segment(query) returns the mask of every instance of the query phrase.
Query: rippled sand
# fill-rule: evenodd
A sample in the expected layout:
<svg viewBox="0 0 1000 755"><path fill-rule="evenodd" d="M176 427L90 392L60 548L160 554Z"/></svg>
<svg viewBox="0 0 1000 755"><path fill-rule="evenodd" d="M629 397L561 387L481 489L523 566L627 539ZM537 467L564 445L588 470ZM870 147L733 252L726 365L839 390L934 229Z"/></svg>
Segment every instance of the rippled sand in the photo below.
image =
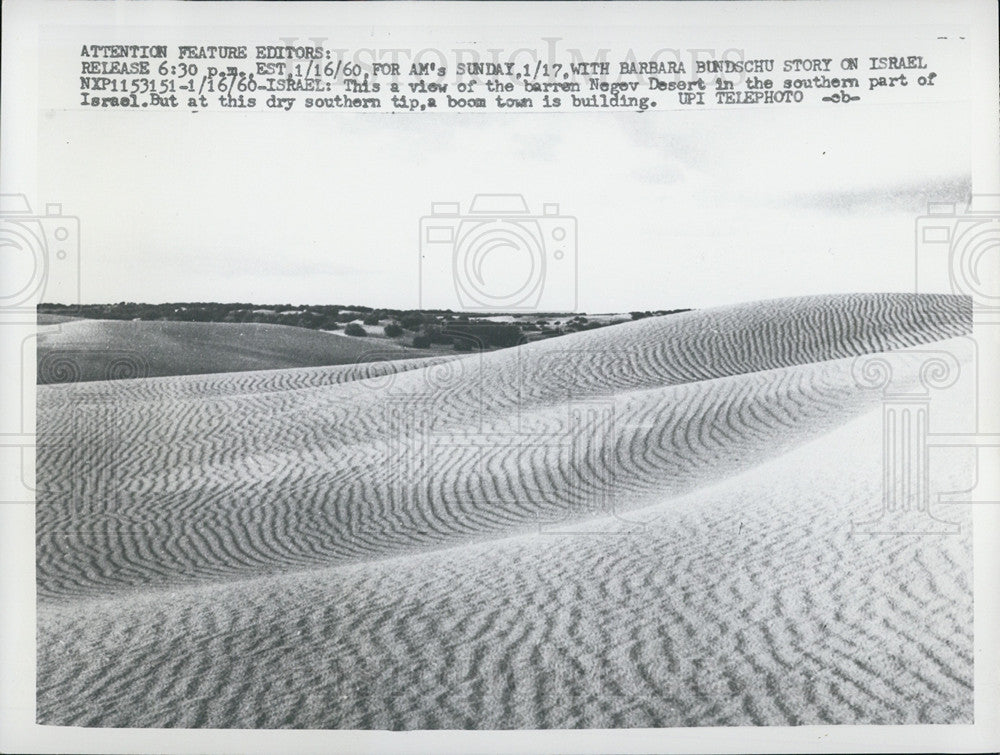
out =
<svg viewBox="0 0 1000 755"><path fill-rule="evenodd" d="M39 333L37 341L37 381L40 385L91 381L349 364L369 360L422 358L425 352L400 345L388 339L347 337L338 334L279 324L79 319L42 313L38 317L39 325L59 325L58 329L46 328Z"/></svg>
<svg viewBox="0 0 1000 755"><path fill-rule="evenodd" d="M742 724L969 722L972 708L971 555L967 520L955 536L854 533L850 523L877 514L882 495L880 393L857 386L854 356L959 337L971 328L970 303L959 297L874 295L783 300L655 318L478 356L378 368L376 376L335 368L39 387L38 615L38 718L41 723L112 726L467 728L649 726Z"/></svg>

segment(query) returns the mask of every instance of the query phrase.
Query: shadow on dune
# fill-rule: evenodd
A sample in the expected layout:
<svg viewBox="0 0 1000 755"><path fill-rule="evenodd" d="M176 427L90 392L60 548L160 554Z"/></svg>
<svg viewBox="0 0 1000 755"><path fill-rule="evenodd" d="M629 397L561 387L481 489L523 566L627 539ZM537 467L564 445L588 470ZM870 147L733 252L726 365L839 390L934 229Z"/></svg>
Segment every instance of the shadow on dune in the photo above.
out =
<svg viewBox="0 0 1000 755"><path fill-rule="evenodd" d="M653 318L513 349L364 376L342 370L324 383L322 372L282 390L289 373L236 373L207 379L216 389L203 392L183 385L207 385L204 377L40 388L37 535L38 593L42 600L104 595L351 563L466 543L619 512L681 494L774 457L875 405L879 396L860 387L850 369L853 357L963 335L971 328L971 303L964 297L921 295L851 295L780 300Z"/></svg>

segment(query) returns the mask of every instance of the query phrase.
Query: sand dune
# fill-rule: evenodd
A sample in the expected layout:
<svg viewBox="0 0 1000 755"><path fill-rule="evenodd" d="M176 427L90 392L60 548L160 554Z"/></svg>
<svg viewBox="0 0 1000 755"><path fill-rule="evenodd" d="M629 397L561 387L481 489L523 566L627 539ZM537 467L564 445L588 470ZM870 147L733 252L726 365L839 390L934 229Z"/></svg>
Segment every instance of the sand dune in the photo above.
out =
<svg viewBox="0 0 1000 755"><path fill-rule="evenodd" d="M401 346L386 339L350 338L293 326L251 323L238 324L201 322L89 320L39 314L39 324L60 324L58 331L41 333L38 338L37 361L38 384L44 384L182 375L346 364L367 361L373 353L383 360L393 353L397 359L426 357L426 352Z"/></svg>
<svg viewBox="0 0 1000 755"><path fill-rule="evenodd" d="M971 546L967 535L944 537L850 534L851 518L866 515L879 495L877 457L878 413L851 422L844 429L720 485L631 514L629 522L611 518L593 524L588 534L550 532L354 566L74 605L46 605L40 610L39 720L74 725L219 727L474 728L970 722L972 697Z"/></svg>
<svg viewBox="0 0 1000 755"><path fill-rule="evenodd" d="M396 373L433 366L460 357L448 355L398 358L398 352L374 349L361 355L364 360L348 364L308 368L273 369L232 373L220 373L83 382L70 385L56 384L40 389L46 393L45 403L69 405L147 402L152 406L169 401L218 399L224 397L270 394L307 388L316 388L379 377L386 383Z"/></svg>
<svg viewBox="0 0 1000 755"><path fill-rule="evenodd" d="M82 725L384 727L662 726L687 724L959 721L971 717L970 555L967 536L927 538L851 534L850 521L881 500L879 395L858 386L850 370L855 356L948 339L969 332L970 302L949 296L861 295L783 300L648 319L509 350L404 367L386 363L375 376L340 368L40 387L37 534L39 614L39 721Z"/></svg>

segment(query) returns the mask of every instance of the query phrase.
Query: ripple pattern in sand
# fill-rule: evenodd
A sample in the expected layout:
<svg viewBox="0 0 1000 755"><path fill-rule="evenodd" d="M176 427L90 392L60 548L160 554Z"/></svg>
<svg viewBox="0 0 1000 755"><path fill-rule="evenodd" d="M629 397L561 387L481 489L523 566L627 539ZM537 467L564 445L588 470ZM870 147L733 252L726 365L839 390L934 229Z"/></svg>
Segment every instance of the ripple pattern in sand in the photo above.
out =
<svg viewBox="0 0 1000 755"><path fill-rule="evenodd" d="M972 720L971 569L969 526L959 536L919 538L851 533L849 522L881 498L878 393L860 389L850 371L854 356L948 339L969 332L969 302L958 296L861 295L784 300L645 320L480 356L405 363L39 387L38 618L38 719L42 723L103 726L470 728L957 722Z"/></svg>
<svg viewBox="0 0 1000 755"><path fill-rule="evenodd" d="M876 499L879 471L863 442L840 464L830 464L823 450L844 447L824 439L709 489L576 534L545 533L384 561L152 595L44 607L40 613L39 720L72 725L198 727L423 728L629 727L969 722L972 696L971 549L967 519L961 536L922 538L851 533L846 520ZM848 426L849 437L875 438L877 412ZM801 476L788 477L789 463Z"/></svg>

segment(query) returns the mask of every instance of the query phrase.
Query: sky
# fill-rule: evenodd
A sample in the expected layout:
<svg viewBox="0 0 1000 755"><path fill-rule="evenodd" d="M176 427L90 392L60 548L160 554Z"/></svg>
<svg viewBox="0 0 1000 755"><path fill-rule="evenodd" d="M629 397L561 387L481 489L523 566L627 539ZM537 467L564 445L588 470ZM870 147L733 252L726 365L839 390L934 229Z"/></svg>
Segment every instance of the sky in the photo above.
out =
<svg viewBox="0 0 1000 755"><path fill-rule="evenodd" d="M80 276L83 302L247 301L264 304L355 304L402 308L445 304L421 301L421 267L420 221L436 202L459 202L463 213L476 193L520 193L536 215L550 202L576 223L575 237L564 240L563 261L577 260L577 274L550 261L539 307L572 297L578 311L601 312L709 306L749 300L820 293L913 290L914 223L929 201L963 201L969 191L968 109L955 103L832 108L807 106L633 113L428 114L207 112L101 114L70 109L43 111L39 125L38 195L81 220ZM439 282L452 274L448 244L425 250L423 276ZM521 270L497 252L486 275Z"/></svg>

